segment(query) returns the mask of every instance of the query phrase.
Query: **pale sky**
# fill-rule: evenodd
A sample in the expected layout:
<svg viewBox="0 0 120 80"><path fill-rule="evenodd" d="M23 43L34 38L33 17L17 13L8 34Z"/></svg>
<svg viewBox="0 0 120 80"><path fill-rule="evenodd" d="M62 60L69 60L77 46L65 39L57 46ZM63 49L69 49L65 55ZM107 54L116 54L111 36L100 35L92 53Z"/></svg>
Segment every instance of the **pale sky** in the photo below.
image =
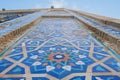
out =
<svg viewBox="0 0 120 80"><path fill-rule="evenodd" d="M38 8L50 8L51 5L54 5L55 7L64 8L68 8L80 10L92 13L101 15L115 18L119 18L120 20L120 0L0 0L0 9L4 8L8 10L9 8L9 10L12 9L23 9Z"/></svg>

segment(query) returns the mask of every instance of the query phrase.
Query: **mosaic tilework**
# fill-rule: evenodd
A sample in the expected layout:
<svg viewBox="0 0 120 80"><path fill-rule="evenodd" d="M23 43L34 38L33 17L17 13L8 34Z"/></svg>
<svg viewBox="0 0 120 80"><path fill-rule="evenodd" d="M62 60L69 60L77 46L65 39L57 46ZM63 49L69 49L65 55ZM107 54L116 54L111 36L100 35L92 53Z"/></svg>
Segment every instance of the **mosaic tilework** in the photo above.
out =
<svg viewBox="0 0 120 80"><path fill-rule="evenodd" d="M11 58L17 61L21 59L22 57L23 59L23 54L19 54L21 55L12 56Z"/></svg>
<svg viewBox="0 0 120 80"><path fill-rule="evenodd" d="M76 77L75 77L69 80L85 80L85 77L83 76L78 76Z"/></svg>
<svg viewBox="0 0 120 80"><path fill-rule="evenodd" d="M120 80L120 60L119 60L108 50L97 41L89 34L88 34L84 28L84 26L81 22L79 27L77 21L71 18L63 18L65 19L59 18L55 18L51 19L43 18L40 23L33 28L29 33L25 35L23 39L22 39L6 53L6 56L3 56L0 60L0 80Z"/></svg>
<svg viewBox="0 0 120 80"><path fill-rule="evenodd" d="M39 49L36 51L30 52L28 56L29 56L25 61L24 59L23 63L28 65L29 66L30 66L31 73L47 73L58 78L59 75L59 78L62 78L70 74L71 73L76 72L74 73L79 72L86 72L86 70L87 66L93 63L94 63L94 61L88 57L89 56L79 54L79 50L73 47L67 48L64 46L60 46L56 45L58 46L47 47L43 47Z"/></svg>
<svg viewBox="0 0 120 80"><path fill-rule="evenodd" d="M77 13L71 11L71 13L75 16L76 16L82 20L86 22L87 22L95 27L96 27L105 32L107 32L107 33L119 38L120 38L120 30L112 26L104 25L101 24L93 20L91 20L91 19L81 15Z"/></svg>
<svg viewBox="0 0 120 80"><path fill-rule="evenodd" d="M24 68L19 66L15 66L15 67L6 73L7 74L25 74L25 72Z"/></svg>
<svg viewBox="0 0 120 80"><path fill-rule="evenodd" d="M0 60L0 72L2 72L13 64L13 63L5 59L1 59L3 60Z"/></svg>
<svg viewBox="0 0 120 80"><path fill-rule="evenodd" d="M120 72L120 62L117 61L113 58L111 58L104 62L104 64L105 64L113 69L118 72Z"/></svg>
<svg viewBox="0 0 120 80"><path fill-rule="evenodd" d="M93 68L93 72L110 72L110 71L103 67L104 66L98 65L94 67Z"/></svg>
<svg viewBox="0 0 120 80"><path fill-rule="evenodd" d="M47 10L43 10L39 12L37 12L12 20L3 23L0 23L0 26L6 26L6 27L4 27L4 28L0 29L0 36L7 34L9 32L13 31L13 30L16 30L18 28L22 27L20 25L25 25L35 20L35 19L37 19L38 17L42 16L43 14L47 12ZM12 25L11 25L12 22ZM7 26L6 25L7 25Z"/></svg>
<svg viewBox="0 0 120 80"><path fill-rule="evenodd" d="M20 78L16 77L18 78L0 78L0 80L27 80L24 78Z"/></svg>
<svg viewBox="0 0 120 80"><path fill-rule="evenodd" d="M120 78L119 76L114 76L110 75L112 76L94 76L93 75L92 80L119 80Z"/></svg>
<svg viewBox="0 0 120 80"><path fill-rule="evenodd" d="M48 78L42 77L33 77L32 80L50 80Z"/></svg>

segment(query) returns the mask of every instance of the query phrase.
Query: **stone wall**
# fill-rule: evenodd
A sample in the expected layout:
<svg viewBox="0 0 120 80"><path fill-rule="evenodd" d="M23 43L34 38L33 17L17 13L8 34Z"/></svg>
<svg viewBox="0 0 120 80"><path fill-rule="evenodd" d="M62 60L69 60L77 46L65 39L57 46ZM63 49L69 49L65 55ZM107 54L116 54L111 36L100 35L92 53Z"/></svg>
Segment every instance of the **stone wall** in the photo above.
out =
<svg viewBox="0 0 120 80"><path fill-rule="evenodd" d="M107 17L101 16L94 14L88 13L86 12L73 10L69 9L70 10L77 13L89 18L95 21L97 21L103 23L103 26L105 24L106 25L110 25L120 29L120 20L118 19Z"/></svg>
<svg viewBox="0 0 120 80"><path fill-rule="evenodd" d="M0 9L0 13L9 13L22 12L34 12L42 10L40 9L23 9L19 10L9 10L1 11Z"/></svg>
<svg viewBox="0 0 120 80"><path fill-rule="evenodd" d="M97 38L109 46L113 49L120 55L120 39L114 36L112 36L112 35L102 31L102 30L99 29L94 26L93 26L88 23L83 21L76 17L75 17L78 21L83 22L86 26L87 29L92 31L92 32L95 36Z"/></svg>
<svg viewBox="0 0 120 80"><path fill-rule="evenodd" d="M86 28L92 31L92 32L95 36L97 38L109 46L113 49L118 53L120 54L120 39L114 36L112 36L112 35L102 31L102 30L99 29L94 26L89 24L89 23L83 21L76 17L72 16L42 16L42 18L47 18L45 17L49 18L47 17L53 18L57 18L55 17L60 18L74 18L81 22L83 22L86 26ZM3 36L0 36L0 46L3 46L1 47L0 47L0 51L2 51L7 47L9 42L11 42L16 36L17 38L27 30L31 28L33 25L37 24L41 17L39 17L39 18L32 22L23 26L22 26L19 28L13 31L8 33ZM92 19L96 20L105 24L111 25L116 27L119 28L120 28L119 25L120 27L120 21L112 18L108 18L100 16L98 16L96 15L83 12L78 12L80 11L71 10L73 11L80 14L84 16L86 16Z"/></svg>
<svg viewBox="0 0 120 80"><path fill-rule="evenodd" d="M8 45L12 42L13 42L14 39L20 37L25 31L29 29L33 26L39 22L41 17L37 18L36 20L25 25L20 27L17 29L6 34L2 36L0 36L0 52L1 52L8 47Z"/></svg>

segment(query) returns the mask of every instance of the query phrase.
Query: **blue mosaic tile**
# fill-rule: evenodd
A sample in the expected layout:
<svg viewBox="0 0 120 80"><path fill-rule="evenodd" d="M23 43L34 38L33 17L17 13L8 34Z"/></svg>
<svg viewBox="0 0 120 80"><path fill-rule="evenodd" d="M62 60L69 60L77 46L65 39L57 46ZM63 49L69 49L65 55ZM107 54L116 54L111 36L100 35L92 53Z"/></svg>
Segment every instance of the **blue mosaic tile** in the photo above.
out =
<svg viewBox="0 0 120 80"><path fill-rule="evenodd" d="M47 73L59 79L61 79L65 77L71 73L68 71L61 71L61 73L60 74L56 72L51 72L53 71Z"/></svg>
<svg viewBox="0 0 120 80"><path fill-rule="evenodd" d="M31 73L34 74L43 74L47 73L46 68L45 66L41 66L37 65L38 66L31 66L30 69Z"/></svg>
<svg viewBox="0 0 120 80"><path fill-rule="evenodd" d="M94 76L93 75L92 80L120 80L120 77L112 75L107 75L109 76L102 75L104 76Z"/></svg>
<svg viewBox="0 0 120 80"><path fill-rule="evenodd" d="M19 54L21 55L17 55L10 57L13 59L17 61L19 61L22 57L23 59L23 54Z"/></svg>
<svg viewBox="0 0 120 80"><path fill-rule="evenodd" d="M46 73L51 75L57 78L61 79L66 76L72 73L86 72L87 66L93 63L94 63L94 61L88 57L89 56L79 54L79 50L73 47L68 47L57 45L58 46L47 47L43 47L39 49L37 50L39 51L34 51L29 53L28 56L30 58L25 59L23 62L24 64L29 66L32 74L34 73L35 74L42 74Z"/></svg>
<svg viewBox="0 0 120 80"><path fill-rule="evenodd" d="M59 31L57 31L53 34L49 36L54 37L61 37L68 38L66 36Z"/></svg>
<svg viewBox="0 0 120 80"><path fill-rule="evenodd" d="M37 47L26 47L26 50L29 51L33 50Z"/></svg>
<svg viewBox="0 0 120 80"><path fill-rule="evenodd" d="M25 39L30 39L34 36L28 35L25 37L23 38Z"/></svg>
<svg viewBox="0 0 120 80"><path fill-rule="evenodd" d="M34 39L31 41L29 41L25 43L27 47L28 46L37 46L43 43L45 41L39 41L39 39Z"/></svg>
<svg viewBox="0 0 120 80"><path fill-rule="evenodd" d="M80 47L81 49L88 50L89 52L90 48L91 47Z"/></svg>
<svg viewBox="0 0 120 80"><path fill-rule="evenodd" d="M86 73L87 67L96 62L89 56L89 55L91 44L92 43L94 43L94 48L93 57L98 60L101 60L105 58L106 57L101 54L109 55L108 54L104 49L104 47L100 46L98 41L97 41L88 34L87 34L85 30L79 27L78 26L74 20L70 19L58 19L54 18L56 19L46 19L41 20L40 24L35 27L35 29L31 30L31 32L25 37L24 38L9 54L10 56L13 54L17 54L19 55L17 55L10 57L12 59L16 61L18 61L22 58L25 57L26 59L25 59L20 63L29 67L31 74L35 74L39 75L44 74L49 75L53 77L58 79L62 79L65 77L75 73ZM111 59L106 61L105 60L104 64L118 72L120 71L120 63L114 59ZM25 72L24 68L17 65L14 68L7 72L8 76L10 74L17 75L21 74L25 74ZM10 62L6 60L1 60L0 63L0 73L2 72L12 65L13 63ZM98 66L93 67L93 73L95 72L99 73L104 72L110 72L108 69L100 65L96 65ZM105 78L110 76L93 76L92 79L95 80L93 79L100 80L98 79L108 80L113 78ZM22 50L21 45L23 43L24 43L27 51L27 58L26 57L22 55ZM74 76L74 77L69 80L85 80L85 76ZM34 77L31 79L36 80L50 80L45 77ZM21 80L18 78L10 78L6 79L0 78L1 79L6 80ZM115 77L115 80L119 79L119 77ZM36 47L40 47L39 49L35 49ZM95 78L97 77L102 77L100 78ZM46 42L45 43L45 44L42 43ZM17 53L21 53L21 54L19 54ZM67 24L65 23L68 22Z"/></svg>
<svg viewBox="0 0 120 80"><path fill-rule="evenodd" d="M28 66L30 66L36 61L33 59L28 58L26 59L21 63L23 63Z"/></svg>
<svg viewBox="0 0 120 80"><path fill-rule="evenodd" d="M14 78L0 78L0 80L27 80L25 78L21 78L18 77Z"/></svg>
<svg viewBox="0 0 120 80"><path fill-rule="evenodd" d="M120 30L119 30L116 28L111 26L105 25L105 26L97 22L92 20L89 18L76 13L72 12L73 14L73 15L77 17L83 21L84 21L90 24L90 25L94 25L92 26L96 27L105 32L107 32L107 33L117 37L120 37Z"/></svg>
<svg viewBox="0 0 120 80"><path fill-rule="evenodd" d="M50 80L50 79L43 77L33 77L32 80Z"/></svg>
<svg viewBox="0 0 120 80"><path fill-rule="evenodd" d="M103 54L108 54L104 49L103 47L94 47L94 52L97 52Z"/></svg>
<svg viewBox="0 0 120 80"><path fill-rule="evenodd" d="M85 76L77 76L70 79L71 80L85 80Z"/></svg>
<svg viewBox="0 0 120 80"><path fill-rule="evenodd" d="M90 46L91 44L91 42L89 42L83 39L78 39L80 40L73 42L80 47L81 46Z"/></svg>
<svg viewBox="0 0 120 80"><path fill-rule="evenodd" d="M19 47L23 46L22 45L22 43L20 43L16 46Z"/></svg>
<svg viewBox="0 0 120 80"><path fill-rule="evenodd" d="M7 60L3 59L1 60L0 61L0 73L12 65L13 63Z"/></svg>
<svg viewBox="0 0 120 80"><path fill-rule="evenodd" d="M22 48L23 47L16 47L7 55L10 55L20 53L23 51Z"/></svg>
<svg viewBox="0 0 120 80"><path fill-rule="evenodd" d="M81 61L85 62L87 66L94 63L94 59L93 61L90 57L85 57L87 58L82 58Z"/></svg>
<svg viewBox="0 0 120 80"><path fill-rule="evenodd" d="M22 43L23 43L27 40L23 40L25 39L23 38L16 47L22 47Z"/></svg>
<svg viewBox="0 0 120 80"><path fill-rule="evenodd" d="M92 71L95 72L111 72L109 70L100 65L96 65L98 66L93 67Z"/></svg>
<svg viewBox="0 0 120 80"><path fill-rule="evenodd" d="M118 72L120 72L120 63L116 60L113 58L111 58L104 62L105 66L106 65Z"/></svg>
<svg viewBox="0 0 120 80"><path fill-rule="evenodd" d="M33 55L38 55L39 54L38 50L33 50L35 51L30 52L27 54L28 56L29 57Z"/></svg>
<svg viewBox="0 0 120 80"><path fill-rule="evenodd" d="M18 66L16 66L12 69L5 74L25 74L25 72L24 68L17 65Z"/></svg>
<svg viewBox="0 0 120 80"><path fill-rule="evenodd" d="M95 41L94 44L95 48L96 46L99 47L101 46L97 43Z"/></svg>
<svg viewBox="0 0 120 80"><path fill-rule="evenodd" d="M101 60L105 58L106 56L95 53L94 52L93 57L97 59L97 60Z"/></svg>

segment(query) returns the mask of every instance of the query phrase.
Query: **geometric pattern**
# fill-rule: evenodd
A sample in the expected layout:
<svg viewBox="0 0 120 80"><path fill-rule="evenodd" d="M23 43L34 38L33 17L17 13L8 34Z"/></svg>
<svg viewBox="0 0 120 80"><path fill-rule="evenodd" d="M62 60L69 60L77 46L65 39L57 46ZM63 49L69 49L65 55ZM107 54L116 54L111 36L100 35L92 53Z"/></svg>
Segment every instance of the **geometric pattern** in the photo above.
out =
<svg viewBox="0 0 120 80"><path fill-rule="evenodd" d="M111 68L118 72L120 72L120 62L119 62L113 58L111 58L104 62L104 64L105 64Z"/></svg>
<svg viewBox="0 0 120 80"><path fill-rule="evenodd" d="M0 61L0 72L4 71L6 68L10 67L13 63L7 60L3 59L1 60Z"/></svg>
<svg viewBox="0 0 120 80"><path fill-rule="evenodd" d="M106 56L99 54L93 54L93 55L97 60L101 60L105 58Z"/></svg>
<svg viewBox="0 0 120 80"><path fill-rule="evenodd" d="M113 53L108 50L98 41L90 35L86 29L85 29L83 24L81 23L78 24L74 19L68 18L63 18L65 19L60 18L46 19L46 18L41 20L41 21L38 25L34 26L32 30L31 30L26 34L25 34L23 38L16 43L15 44L11 49L7 51L6 55L1 57L0 60L0 80L120 80L120 61Z"/></svg>
<svg viewBox="0 0 120 80"><path fill-rule="evenodd" d="M12 56L11 58L17 61L19 61L22 57L23 59L23 54L19 54L21 55Z"/></svg>
<svg viewBox="0 0 120 80"><path fill-rule="evenodd" d="M94 67L93 68L93 72L110 72L110 71L103 67L104 66L98 65Z"/></svg>
<svg viewBox="0 0 120 80"><path fill-rule="evenodd" d="M5 74L25 74L25 72L24 68L23 68L19 66L15 66L15 67Z"/></svg>
<svg viewBox="0 0 120 80"><path fill-rule="evenodd" d="M48 78L42 77L34 77L31 79L36 80L50 80Z"/></svg>
<svg viewBox="0 0 120 80"><path fill-rule="evenodd" d="M47 47L42 47L42 49L37 49L39 50L28 53L30 55L28 55L29 57L22 62L28 66L30 66L31 73L33 74L34 72L34 74L39 73L39 74L43 73L41 74L48 73L50 75L54 76L58 78L59 75L59 79L60 79L70 74L71 73L73 73L86 72L87 66L93 63L94 63L94 61L88 57L84 55L80 55L79 52L79 50L73 47L67 48L63 47L65 46L60 46L56 45L58 46L53 46L49 48L50 47L45 48Z"/></svg>
<svg viewBox="0 0 120 80"><path fill-rule="evenodd" d="M89 23L89 24L94 26L95 27L96 27L101 30L116 37L120 38L120 30L115 28L115 27L108 25L103 25L100 23L92 20L86 17L81 15L81 14L76 13L72 11L68 11L70 12L75 16L84 21L85 22Z"/></svg>
<svg viewBox="0 0 120 80"><path fill-rule="evenodd" d="M108 76L94 76L93 75L92 80L119 80L120 78L120 77L112 75Z"/></svg>
<svg viewBox="0 0 120 80"><path fill-rule="evenodd" d="M15 77L17 78L0 78L0 80L27 80L25 78L21 78Z"/></svg>
<svg viewBox="0 0 120 80"><path fill-rule="evenodd" d="M78 77L74 77L69 80L85 80L85 77L83 76L76 76Z"/></svg>

